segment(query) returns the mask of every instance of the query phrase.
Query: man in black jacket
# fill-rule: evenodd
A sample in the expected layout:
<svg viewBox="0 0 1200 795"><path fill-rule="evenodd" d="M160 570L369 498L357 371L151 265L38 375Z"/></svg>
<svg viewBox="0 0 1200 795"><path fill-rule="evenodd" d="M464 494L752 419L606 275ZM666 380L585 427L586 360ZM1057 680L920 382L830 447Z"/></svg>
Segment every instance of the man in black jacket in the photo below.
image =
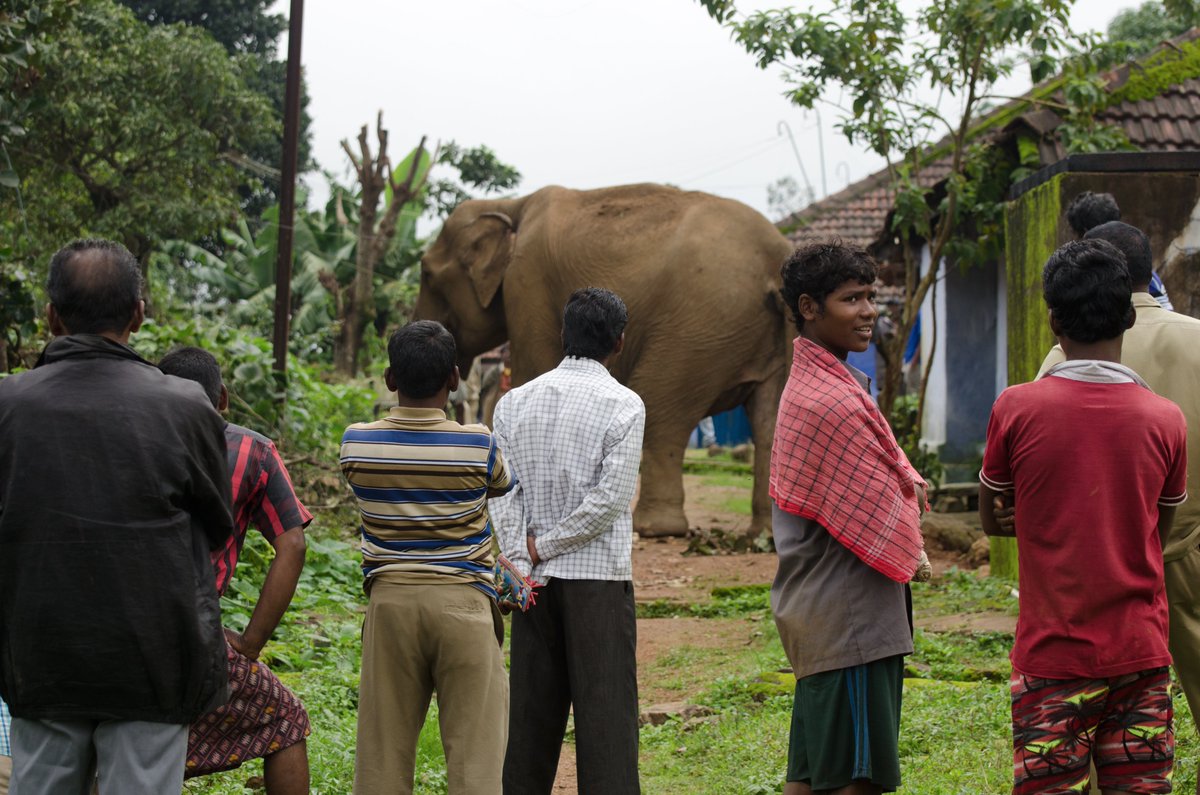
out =
<svg viewBox="0 0 1200 795"><path fill-rule="evenodd" d="M50 328L56 335L33 370L0 380L0 691L13 713L13 789L23 795L83 793L93 767L99 775L100 794L180 792L189 723L227 699L224 644L209 552L233 532L223 424L198 385L163 375L126 345L144 318L139 265L126 249L109 241L85 240L66 246L52 258L48 283Z"/></svg>

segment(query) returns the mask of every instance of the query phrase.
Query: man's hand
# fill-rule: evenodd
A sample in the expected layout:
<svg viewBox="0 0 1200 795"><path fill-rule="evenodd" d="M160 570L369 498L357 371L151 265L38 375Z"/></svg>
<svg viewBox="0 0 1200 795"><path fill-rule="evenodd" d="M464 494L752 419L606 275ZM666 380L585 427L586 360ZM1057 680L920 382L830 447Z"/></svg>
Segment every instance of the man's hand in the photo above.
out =
<svg viewBox="0 0 1200 795"><path fill-rule="evenodd" d="M996 491L981 482L979 489L979 511L982 527L985 533L990 536L1003 536L1010 537L1015 536L1015 507L1013 503L1013 493L1009 491Z"/></svg>
<svg viewBox="0 0 1200 795"><path fill-rule="evenodd" d="M998 526L1004 535L1016 536L1015 522L1015 505L1013 501L1013 495L1011 491L996 493L993 498L994 514Z"/></svg>
<svg viewBox="0 0 1200 795"><path fill-rule="evenodd" d="M236 631L228 628L224 628L224 632L227 642L232 649L250 660L257 660L261 651L261 646L255 647L246 641L242 633Z"/></svg>
<svg viewBox="0 0 1200 795"><path fill-rule="evenodd" d="M526 539L527 541L527 549L533 566L536 566L542 561L538 555L535 543L535 539L533 535L527 535Z"/></svg>

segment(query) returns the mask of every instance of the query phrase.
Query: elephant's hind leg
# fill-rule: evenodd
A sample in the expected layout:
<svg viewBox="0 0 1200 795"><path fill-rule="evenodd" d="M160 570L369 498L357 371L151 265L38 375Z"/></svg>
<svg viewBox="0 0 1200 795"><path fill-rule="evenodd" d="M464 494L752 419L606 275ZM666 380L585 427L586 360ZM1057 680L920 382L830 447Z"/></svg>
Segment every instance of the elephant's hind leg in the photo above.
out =
<svg viewBox="0 0 1200 795"><path fill-rule="evenodd" d="M771 533L771 500L769 494L769 482L771 451L780 397L788 373L784 369L757 385L747 402L746 407L754 442L754 449L752 505L752 520L748 535L756 537L764 531Z"/></svg>
<svg viewBox="0 0 1200 795"><path fill-rule="evenodd" d="M647 423L647 434L643 447L640 488L633 519L636 532L642 537L685 536L688 531L688 523L684 511L684 492L682 482L682 459L687 439L664 438L673 435L661 434L651 435L650 423Z"/></svg>

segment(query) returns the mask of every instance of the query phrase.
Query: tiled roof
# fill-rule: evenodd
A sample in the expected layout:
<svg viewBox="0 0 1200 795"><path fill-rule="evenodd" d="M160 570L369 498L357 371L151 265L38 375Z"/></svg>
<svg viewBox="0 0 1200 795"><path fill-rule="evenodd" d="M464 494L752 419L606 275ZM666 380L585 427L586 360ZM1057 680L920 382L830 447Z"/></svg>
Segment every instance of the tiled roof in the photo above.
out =
<svg viewBox="0 0 1200 795"><path fill-rule="evenodd" d="M865 247L875 244L884 236L888 216L892 208L892 197L886 168L801 210L779 223L793 242L834 237ZM1165 151L1200 148L1200 78L1191 78L1169 88L1152 99L1123 101L1105 110L1098 117L1101 122L1121 127L1133 145L1144 151ZM1043 165L1053 164L1067 155L1055 130L1063 120L1047 109L1031 109L1006 126L1004 132L1021 126L1037 134L1040 159ZM924 186L932 186L942 181L950 172L950 159L946 157L934 162L921 171L919 182ZM1125 84L1132 67L1125 65L1105 75L1111 91ZM1013 108L1015 103L1008 103L980 121L981 126ZM1200 29L1196 29L1174 41L1187 41L1200 37Z"/></svg>
<svg viewBox="0 0 1200 795"><path fill-rule="evenodd" d="M888 171L884 169L836 193L797 212L781 223L790 239L798 243L808 239L822 239L839 238L844 242L866 247L875 242L884 230L887 217L892 208L892 194L889 184ZM944 158L925 167L918 176L919 183L926 188L935 185L949 175L951 162L949 158Z"/></svg>

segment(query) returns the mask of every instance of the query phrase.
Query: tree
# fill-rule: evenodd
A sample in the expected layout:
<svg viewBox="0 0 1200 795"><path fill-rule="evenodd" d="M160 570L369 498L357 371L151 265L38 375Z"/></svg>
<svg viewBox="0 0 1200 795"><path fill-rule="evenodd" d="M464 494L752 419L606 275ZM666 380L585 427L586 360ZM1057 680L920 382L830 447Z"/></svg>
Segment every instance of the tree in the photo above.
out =
<svg viewBox="0 0 1200 795"><path fill-rule="evenodd" d="M274 58L279 36L288 28L284 15L267 13L273 4L272 0L120 0L121 4L131 9L139 20L152 25L167 25L182 23L206 29L212 37L230 52L249 53Z"/></svg>
<svg viewBox="0 0 1200 795"><path fill-rule="evenodd" d="M783 176L767 186L768 206L774 218L785 218L791 215L804 206L806 197L797 181L792 176Z"/></svg>
<svg viewBox="0 0 1200 795"><path fill-rule="evenodd" d="M347 287L339 287L336 297L338 328L334 346L334 362L336 371L347 376L356 375L366 327L374 320L375 269L391 246L403 213L405 222L399 229L414 228L423 206L421 198L431 162L437 159L437 152L431 157L425 148L425 137L394 173L388 153L388 133L382 126L382 111L376 122L377 151L372 152L368 137L368 125L363 125L358 136L358 154L354 152L347 141L342 140L342 147L353 164L361 190L354 276ZM383 215L379 218L379 200L384 199Z"/></svg>
<svg viewBox="0 0 1200 795"><path fill-rule="evenodd" d="M163 270L156 282L164 304L267 336L271 328L278 224L278 205L268 208L259 219L244 220L221 231L217 244L200 246L188 241L167 241L152 262ZM293 353L310 361L331 356L344 329L358 276L361 195L356 190L329 180L329 200L321 210L300 210L296 213L291 307L290 346ZM464 148L452 142L443 147L437 162L444 168L398 210L395 226L383 256L374 263L369 294L371 302L361 314L364 330L359 342L361 352L369 326L381 337L390 326L410 316L418 290L417 267L424 242L417 237L416 220L424 213L443 219L460 200L513 188L521 177L515 168L502 162L487 146ZM418 151L414 150L395 171L396 176L406 174ZM383 195L385 216L396 196L385 185Z"/></svg>
<svg viewBox="0 0 1200 795"><path fill-rule="evenodd" d="M158 242L172 238L193 239L214 231L234 217L240 175L233 163L241 153L240 147L274 133L268 103L247 88L238 68L208 35L182 26L149 28L109 0L93 0L80 9L72 23L46 47L43 78L32 88L33 102L24 120L29 133L12 145L13 160L21 176L30 232L19 253L41 263L64 241L87 233L119 239L143 260Z"/></svg>
<svg viewBox="0 0 1200 795"><path fill-rule="evenodd" d="M479 194L488 195L512 190L520 183L521 175L517 169L502 162L490 148L484 145L464 149L452 140L441 147L438 163L452 167L458 174L457 179L442 177L430 180L428 191L428 208L436 217L445 218L461 202Z"/></svg>
<svg viewBox="0 0 1200 795"><path fill-rule="evenodd" d="M1191 21L1175 15L1168 11L1164 4L1155 0L1148 0L1138 7L1122 10L1108 23L1107 34L1110 41L1128 43L1132 55L1139 55L1147 53L1159 46L1162 42L1184 33L1192 27Z"/></svg>
<svg viewBox="0 0 1200 795"><path fill-rule="evenodd" d="M287 19L281 14L268 13L272 0L118 0L144 22L153 25L187 24L207 31L235 60L249 89L263 96L270 102L276 122L273 135L246 142L242 148L246 156L245 164L249 169L239 190L247 216L254 219L276 200L283 146L282 129L286 83L286 61L278 58L278 40L287 27ZM301 172L311 168L311 118L307 111L309 100L306 84L302 77L298 161Z"/></svg>
<svg viewBox="0 0 1200 795"><path fill-rule="evenodd" d="M13 0L0 15L0 193L7 194L8 203L15 203L16 209L7 222L0 222L0 373L4 373L20 363L22 343L35 335L37 311L29 269L14 257L14 242L3 242L6 230L10 240L25 232L27 221L20 192L20 179L13 167L9 152L10 145L26 135L30 108L35 104L30 95L44 72L43 61L48 44L68 22L75 9L75 0Z"/></svg>
<svg viewBox="0 0 1200 795"><path fill-rule="evenodd" d="M890 221L899 262L899 281L905 288L894 337L879 342L887 366L880 403L889 410L901 386L903 347L932 288L942 259L969 260L980 243L956 233L971 217L975 195L969 174L978 168L982 150L972 145L977 121L996 99L993 86L1025 64L1034 84L1048 77L1059 67L1059 58L1081 42L1068 28L1069 0L937 0L912 14L897 0L834 0L828 12L785 10L758 12L739 18L732 0L698 0L763 67L782 64L791 87L787 94L794 103L808 109L832 89L839 89L849 104L840 107L839 127L852 143L863 145L884 158L894 208ZM921 271L921 255L926 245L931 266ZM944 96L958 103L952 111L945 109ZM1087 77L1078 77L1080 85L1095 85ZM918 407L919 422L927 370ZM936 177L929 170L934 163L940 167Z"/></svg>

